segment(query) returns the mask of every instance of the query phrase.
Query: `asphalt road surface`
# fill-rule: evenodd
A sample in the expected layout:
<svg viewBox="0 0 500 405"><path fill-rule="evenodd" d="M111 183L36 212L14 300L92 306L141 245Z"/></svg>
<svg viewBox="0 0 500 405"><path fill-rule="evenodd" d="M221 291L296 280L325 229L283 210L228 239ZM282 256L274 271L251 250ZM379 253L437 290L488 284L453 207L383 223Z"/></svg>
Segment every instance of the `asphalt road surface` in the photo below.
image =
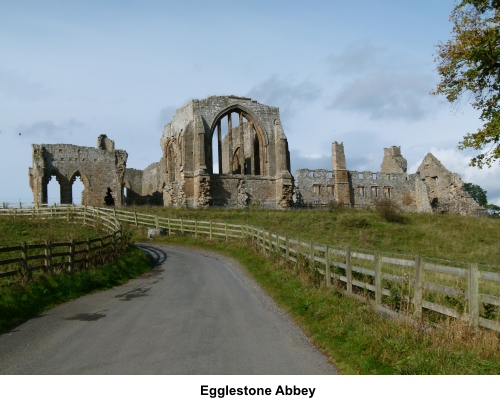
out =
<svg viewBox="0 0 500 405"><path fill-rule="evenodd" d="M119 287L86 296L48 311L5 333L0 335L0 374L251 374L335 374L336 370L308 340L304 334L244 272L234 261L212 253L167 246L140 244L142 248L156 261L152 271Z"/></svg>

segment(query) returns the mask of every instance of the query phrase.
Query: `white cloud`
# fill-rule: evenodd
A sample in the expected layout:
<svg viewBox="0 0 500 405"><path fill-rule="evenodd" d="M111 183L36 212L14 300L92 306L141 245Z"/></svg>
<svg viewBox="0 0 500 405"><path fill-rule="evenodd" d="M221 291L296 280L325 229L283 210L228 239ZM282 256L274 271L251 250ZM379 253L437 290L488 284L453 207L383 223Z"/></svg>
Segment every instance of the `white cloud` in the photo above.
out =
<svg viewBox="0 0 500 405"><path fill-rule="evenodd" d="M365 40L352 43L341 52L337 54L330 55L327 59L331 71L334 75L339 74L348 74L363 73L374 69L378 65L380 60L379 56L384 50L384 48L373 45L371 41Z"/></svg>
<svg viewBox="0 0 500 405"><path fill-rule="evenodd" d="M321 94L321 89L319 86L307 79L297 84L294 84L275 75L274 75L252 88L247 94L247 96L257 100L262 103L279 107L282 122L291 121L295 112L304 104L313 102L319 98Z"/></svg>
<svg viewBox="0 0 500 405"><path fill-rule="evenodd" d="M384 119L394 120L417 121L427 117L432 114L436 100L430 96L429 92L433 85L433 79L431 75L420 74L376 72L351 81L344 86L329 105L330 108L359 112L365 114L371 119L377 120Z"/></svg>
<svg viewBox="0 0 500 405"><path fill-rule="evenodd" d="M43 139L43 143L48 143L56 141L75 134L75 132L85 127L83 123L73 119L67 121L60 124L57 124L50 120L37 122L27 125L21 125L19 128L19 133L21 133L23 137L27 137L34 140L38 138Z"/></svg>

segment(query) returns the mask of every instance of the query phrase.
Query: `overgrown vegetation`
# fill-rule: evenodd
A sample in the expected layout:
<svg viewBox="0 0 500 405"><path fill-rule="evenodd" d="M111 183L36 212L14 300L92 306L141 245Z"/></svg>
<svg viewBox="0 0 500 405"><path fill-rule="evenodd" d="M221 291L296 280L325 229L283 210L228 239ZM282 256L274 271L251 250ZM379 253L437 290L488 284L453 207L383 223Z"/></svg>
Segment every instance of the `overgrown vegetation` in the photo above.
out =
<svg viewBox="0 0 500 405"><path fill-rule="evenodd" d="M314 342L343 373L350 374L497 374L500 369L499 334L488 330L472 330L465 323L458 321L448 321L435 326L418 325L387 318L374 312L371 305L346 296L336 288L326 289L322 280L308 268L308 264L305 260L296 265L286 262L279 254L273 254L269 257L264 256L248 241L232 241L228 244L222 241L180 236L159 238L155 241L194 247L215 251L236 259L279 305L286 310L311 338Z"/></svg>

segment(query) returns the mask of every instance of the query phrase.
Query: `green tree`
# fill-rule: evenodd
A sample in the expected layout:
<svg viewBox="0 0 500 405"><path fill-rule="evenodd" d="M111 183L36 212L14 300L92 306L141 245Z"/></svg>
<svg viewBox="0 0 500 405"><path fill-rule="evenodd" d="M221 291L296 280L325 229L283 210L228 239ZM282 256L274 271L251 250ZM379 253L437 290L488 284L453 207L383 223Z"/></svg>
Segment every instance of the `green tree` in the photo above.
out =
<svg viewBox="0 0 500 405"><path fill-rule="evenodd" d="M489 204L485 207L488 209L488 212L491 217L500 218L500 206L493 204Z"/></svg>
<svg viewBox="0 0 500 405"><path fill-rule="evenodd" d="M469 194L477 203L483 207L487 207L487 192L478 185L477 185L470 183L464 183L464 187L465 189Z"/></svg>
<svg viewBox="0 0 500 405"><path fill-rule="evenodd" d="M478 129L476 133L467 133L459 144L459 149L472 148L480 152L477 156L471 159L470 165L481 168L485 165L491 167L492 163L500 158L500 4L500 0L463 0L456 4L450 16L450 20L453 24L452 39L437 46L437 68L441 80L433 94L440 94L446 96L447 100L453 104L458 105L464 97L472 101L473 108L481 112L480 118L483 122L483 127Z"/></svg>

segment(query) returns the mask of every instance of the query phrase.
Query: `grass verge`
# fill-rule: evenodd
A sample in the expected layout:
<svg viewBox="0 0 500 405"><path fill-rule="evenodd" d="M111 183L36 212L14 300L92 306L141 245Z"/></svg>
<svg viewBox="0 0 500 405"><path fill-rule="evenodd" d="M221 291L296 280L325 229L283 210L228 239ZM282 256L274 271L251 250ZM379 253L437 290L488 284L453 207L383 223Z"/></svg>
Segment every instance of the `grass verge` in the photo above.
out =
<svg viewBox="0 0 500 405"><path fill-rule="evenodd" d="M397 221L390 215L391 221L386 220L391 211L382 211L354 209L316 210L279 210L249 209L186 209L159 207L138 207L125 208L129 210L156 215L163 217L253 225L282 235L337 247L344 247L349 245L354 249L373 250L413 256L418 255L460 262L500 265L500 221L492 218L479 218L454 215L444 215L413 213L397 213ZM136 228L127 223L128 228Z"/></svg>
<svg viewBox="0 0 500 405"><path fill-rule="evenodd" d="M0 221L2 231L0 247L18 245L23 241L29 244L41 243L45 241L56 241L85 240L87 237L92 239L101 236L97 230L89 225L77 224L56 219L45 219L25 217L1 216Z"/></svg>
<svg viewBox="0 0 500 405"><path fill-rule="evenodd" d="M151 269L151 262L143 252L135 246L131 246L128 251L112 263L101 267L97 269L85 270L73 273L43 274L35 281L26 285L16 284L0 288L0 333L20 323L29 318L57 305L74 299L89 293L109 288L123 283Z"/></svg>
<svg viewBox="0 0 500 405"><path fill-rule="evenodd" d="M311 274L306 265L298 266L287 264L279 255L263 256L246 241L227 242L197 238L177 236L154 239L157 242L188 246L214 251L236 259L262 287L296 322L343 374L498 374L500 370L500 334L486 330L473 330L461 322L450 322L430 327L423 325L417 327L405 322L387 318L375 312L370 305L344 295L335 289L327 289L322 285L318 285L318 279Z"/></svg>

